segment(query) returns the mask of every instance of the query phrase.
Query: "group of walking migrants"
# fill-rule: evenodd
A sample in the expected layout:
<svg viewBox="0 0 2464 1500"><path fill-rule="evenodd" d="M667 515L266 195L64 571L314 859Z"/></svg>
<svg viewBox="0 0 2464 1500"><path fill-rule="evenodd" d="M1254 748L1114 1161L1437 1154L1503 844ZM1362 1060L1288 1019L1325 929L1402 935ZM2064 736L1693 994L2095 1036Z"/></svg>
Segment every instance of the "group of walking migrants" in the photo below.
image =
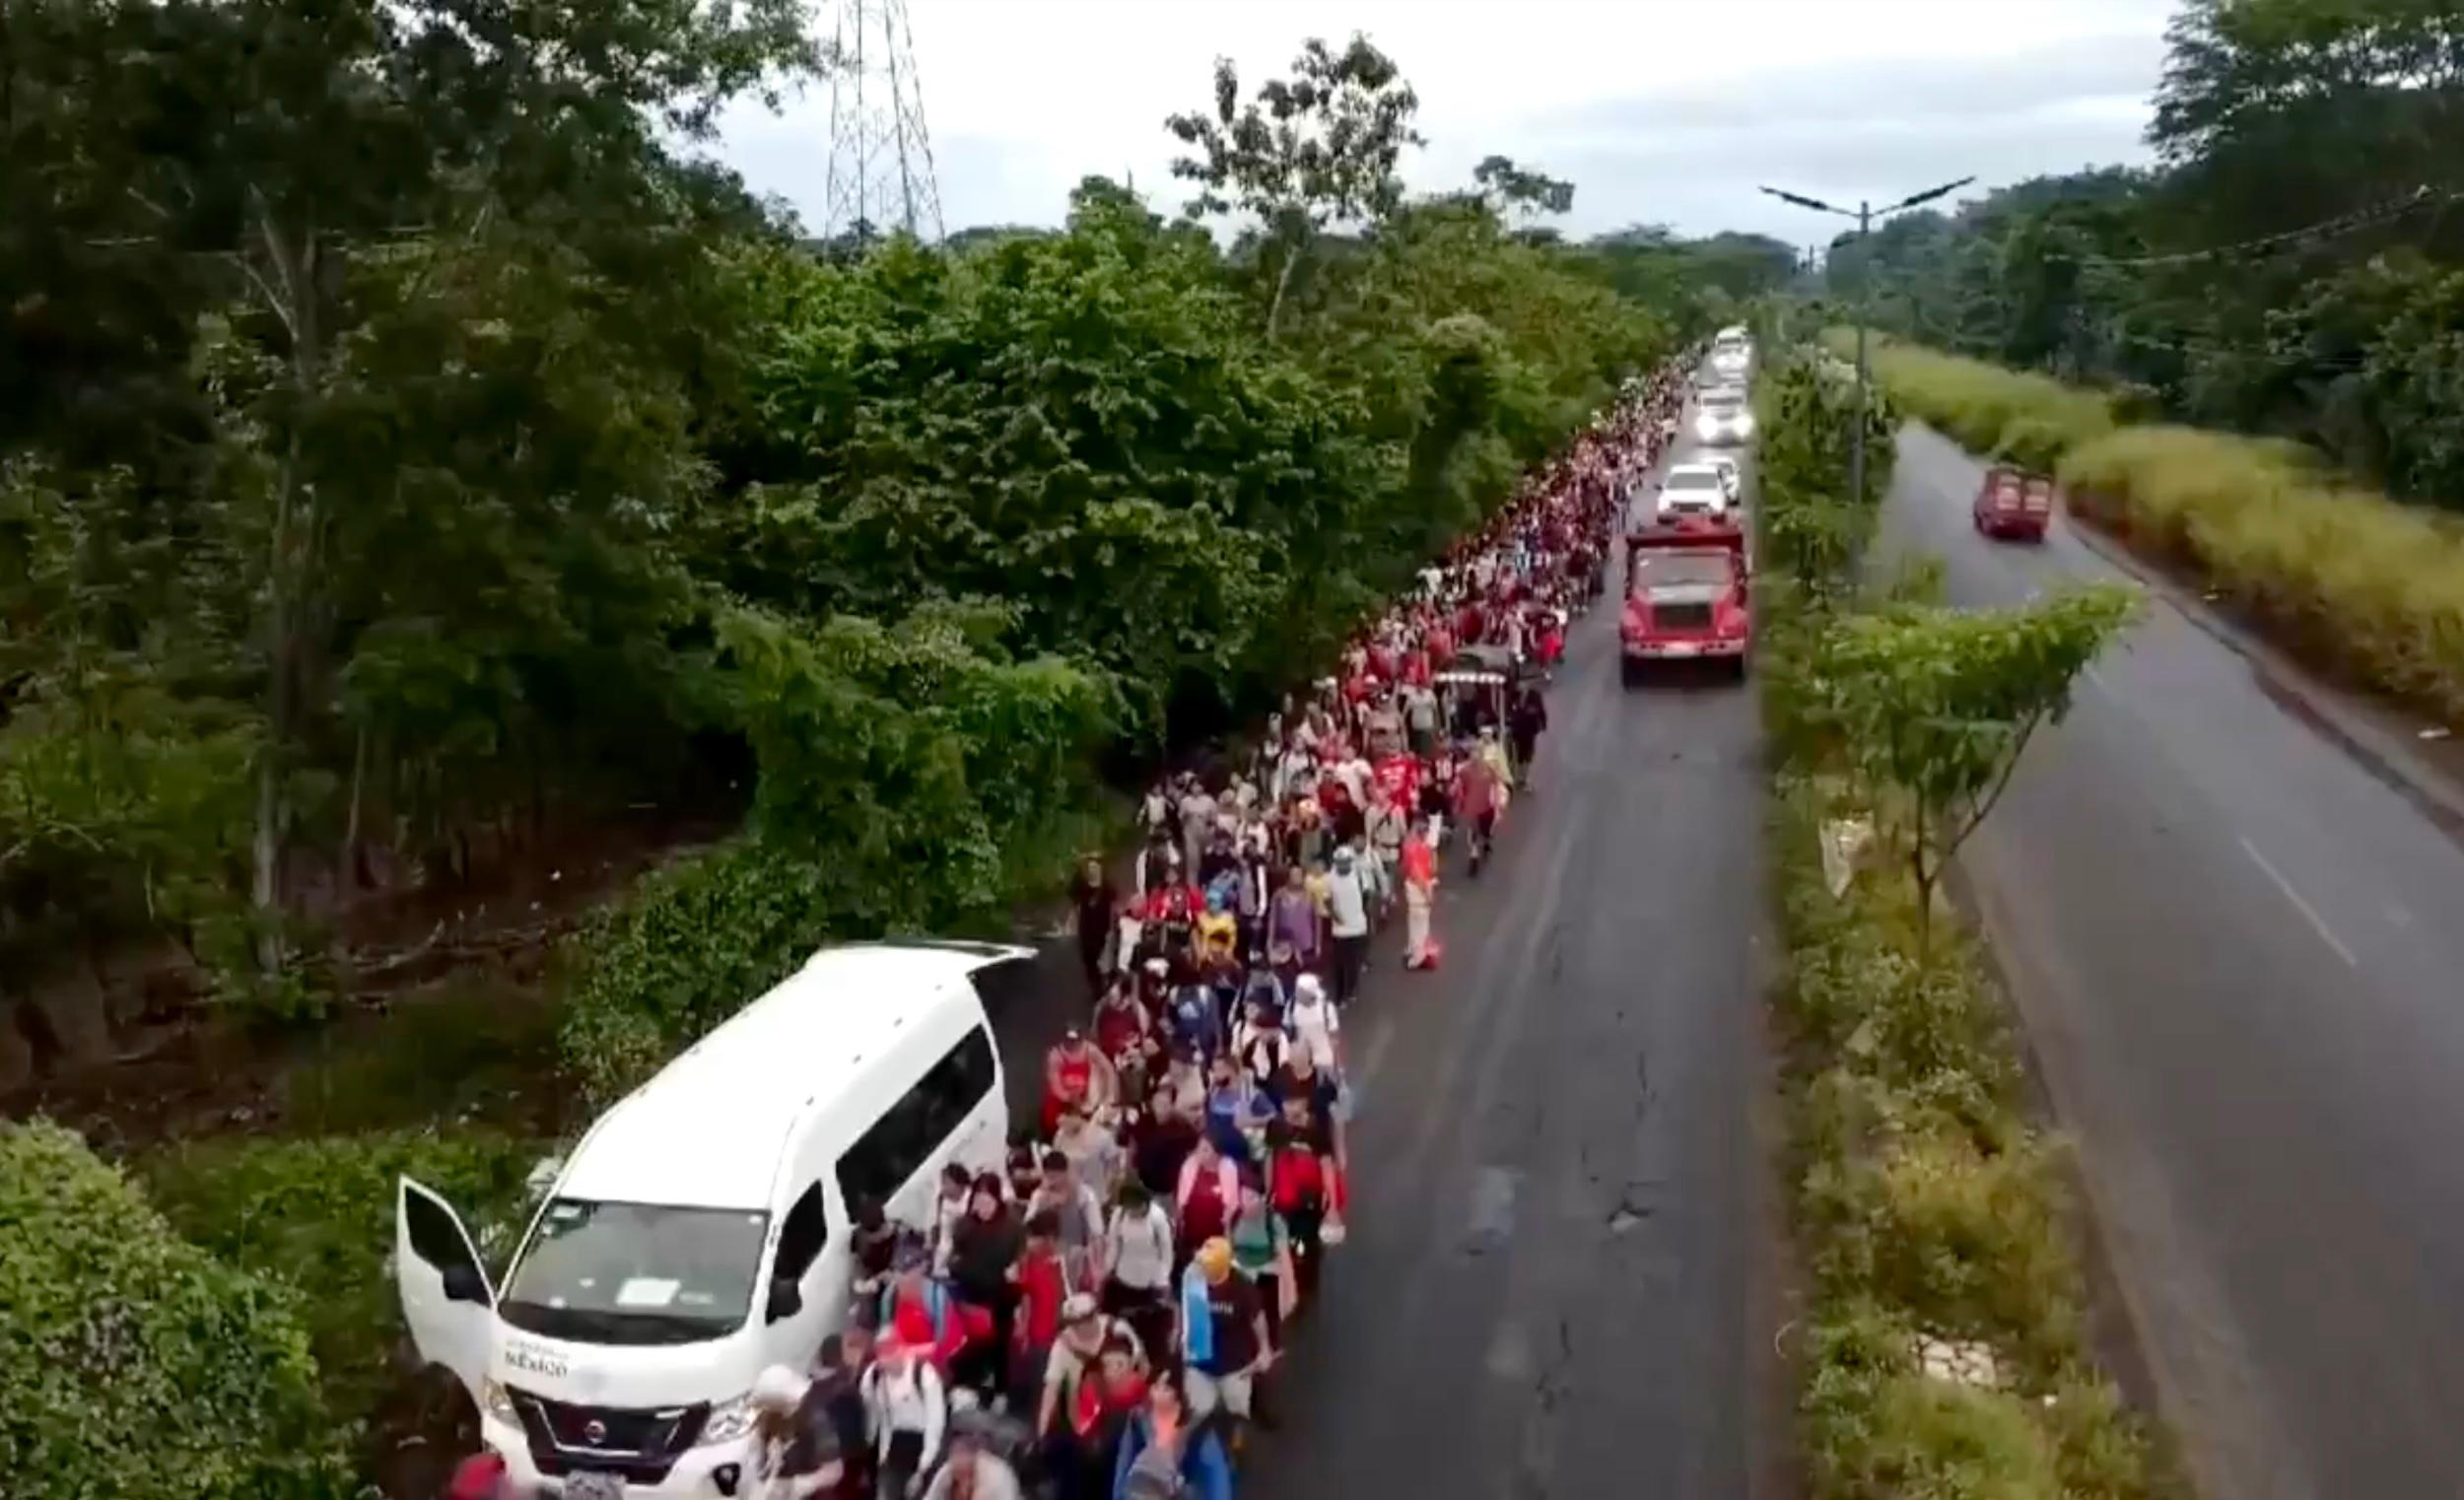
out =
<svg viewBox="0 0 2464 1500"><path fill-rule="evenodd" d="M1122 889L1091 856L1076 880L1074 926L1093 1010L1048 1052L1035 1143L1014 1146L1002 1174L947 1168L930 1223L900 1224L871 1204L857 1209L853 1316L810 1372L772 1369L759 1384L755 1495L892 1499L1228 1500L1251 1428L1273 1423L1268 1377L1319 1296L1352 1197L1345 1014L1358 997L1373 933L1402 909L1406 969L1440 962L1431 917L1446 851L1459 837L1473 876L1517 788L1525 789L1546 715L1539 689L1571 622L1601 594L1626 493L1673 433L1684 385L1669 375L1630 385L1624 399L1349 646L1335 676L1271 715L1261 742L1235 765L1160 782L1142 800L1146 838ZM1530 669L1491 675L1451 670L1467 652Z"/></svg>

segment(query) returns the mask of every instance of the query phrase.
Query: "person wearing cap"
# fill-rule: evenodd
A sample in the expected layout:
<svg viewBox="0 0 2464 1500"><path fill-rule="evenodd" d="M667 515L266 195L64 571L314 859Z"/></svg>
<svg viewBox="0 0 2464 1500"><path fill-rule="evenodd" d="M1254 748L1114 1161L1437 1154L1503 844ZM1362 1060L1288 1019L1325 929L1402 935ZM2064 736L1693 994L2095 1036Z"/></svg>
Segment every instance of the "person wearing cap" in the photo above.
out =
<svg viewBox="0 0 2464 1500"><path fill-rule="evenodd" d="M925 1352L896 1337L884 1339L873 1365L865 1374L863 1388L869 1422L874 1435L876 1470L875 1500L909 1500L922 1493L922 1482L940 1458L949 1415L947 1392L942 1376Z"/></svg>
<svg viewBox="0 0 2464 1500"><path fill-rule="evenodd" d="M1100 1430L1105 1404L1100 1387L1106 1350L1125 1350L1131 1368L1142 1375L1144 1362L1136 1332L1126 1321L1105 1314L1094 1297L1082 1293L1073 1295L1063 1307L1063 1330L1052 1348L1044 1375L1035 1427L1045 1459L1045 1466L1062 1497L1074 1496L1091 1487L1085 1481L1094 1473L1110 1474L1100 1448L1108 1436Z"/></svg>
<svg viewBox="0 0 2464 1500"><path fill-rule="evenodd" d="M1256 1377L1271 1366L1273 1357L1263 1300L1255 1284L1236 1273L1234 1252L1228 1240L1219 1235L1206 1240L1194 1256L1183 1280L1181 1333L1185 1372L1193 1413L1202 1418L1219 1409L1235 1420L1250 1417ZM1242 1442L1236 1432L1234 1448Z"/></svg>
<svg viewBox="0 0 2464 1500"><path fill-rule="evenodd" d="M1284 1013L1284 1025L1291 1041L1273 1069L1261 1077L1262 1084L1271 1092L1291 1053L1307 1051L1318 1067L1331 1073L1340 1071L1340 1013L1328 1001L1324 985L1315 975L1302 975L1296 983L1292 1002Z"/></svg>
<svg viewBox="0 0 2464 1500"><path fill-rule="evenodd" d="M827 1405L814 1389L815 1384L787 1366L771 1366L758 1375L749 1399L754 1413L747 1500L805 1500L837 1484L845 1470L838 1431Z"/></svg>
<svg viewBox="0 0 2464 1500"><path fill-rule="evenodd" d="M994 1419L978 1412L966 1412L952 1417L946 1461L934 1475L925 1493L925 1500L1021 1500L1022 1488L1016 1472L994 1448Z"/></svg>
<svg viewBox="0 0 2464 1500"><path fill-rule="evenodd" d="M1350 1004L1357 996L1368 946L1370 895L1357 850L1348 843L1335 847L1327 885L1328 929L1331 938L1333 997L1338 1007Z"/></svg>

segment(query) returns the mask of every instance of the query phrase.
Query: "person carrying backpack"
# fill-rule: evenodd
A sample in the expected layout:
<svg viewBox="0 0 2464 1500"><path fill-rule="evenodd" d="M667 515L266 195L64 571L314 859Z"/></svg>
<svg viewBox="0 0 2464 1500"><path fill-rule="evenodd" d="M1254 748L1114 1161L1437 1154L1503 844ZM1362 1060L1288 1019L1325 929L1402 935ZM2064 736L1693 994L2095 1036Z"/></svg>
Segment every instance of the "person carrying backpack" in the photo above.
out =
<svg viewBox="0 0 2464 1500"><path fill-rule="evenodd" d="M1233 1472L1214 1421L1194 1419L1177 1382L1166 1375L1151 1381L1146 1408L1131 1417L1120 1442L1113 1500L1231 1500Z"/></svg>

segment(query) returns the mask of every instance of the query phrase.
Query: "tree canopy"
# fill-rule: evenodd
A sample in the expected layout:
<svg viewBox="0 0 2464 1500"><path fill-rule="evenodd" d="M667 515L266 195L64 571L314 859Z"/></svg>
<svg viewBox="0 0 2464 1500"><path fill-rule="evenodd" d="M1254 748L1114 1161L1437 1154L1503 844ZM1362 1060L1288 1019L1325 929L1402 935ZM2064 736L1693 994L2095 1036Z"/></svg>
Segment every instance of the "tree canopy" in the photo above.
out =
<svg viewBox="0 0 2464 1500"><path fill-rule="evenodd" d="M2168 55L2148 136L2159 159L2154 170L2105 168L2011 185L1949 213L1911 213L1830 257L1831 290L1862 299L1882 325L1958 352L2122 388L2133 400L2189 421L2301 440L2402 496L2464 505L2464 349L2454 316L2464 289L2464 224L2453 164L2464 159L2464 17L2441 5L2354 5L2342 0L2187 0L2167 30Z"/></svg>
<svg viewBox="0 0 2464 1500"><path fill-rule="evenodd" d="M1094 768L1222 730L1311 662L1614 391L1720 310L1733 253L1662 237L1643 247L1538 242L1522 221L1566 206L1573 184L1493 157L1466 191L1413 200L1400 185L1417 102L1398 64L1363 38L1303 44L1288 75L1250 90L1219 67L1199 108L1171 118L1201 217L1255 221L1228 243L1098 176L1079 186L1063 227L823 244L688 149L730 102L763 102L831 64L791 2L571 7L465 0L33 0L10 8L0 70L7 200L0 260L0 946L19 997L93 991L92 970L119 949L171 944L204 993L261 1016L311 1017L350 991L389 914L553 849L563 831L674 814L744 827L735 844L645 890L638 917L665 947L607 940L582 991L652 1019L574 1034L672 1040L801 943L981 914L1084 802ZM63 1053L98 1046L96 1029L42 1005L35 1033Z"/></svg>

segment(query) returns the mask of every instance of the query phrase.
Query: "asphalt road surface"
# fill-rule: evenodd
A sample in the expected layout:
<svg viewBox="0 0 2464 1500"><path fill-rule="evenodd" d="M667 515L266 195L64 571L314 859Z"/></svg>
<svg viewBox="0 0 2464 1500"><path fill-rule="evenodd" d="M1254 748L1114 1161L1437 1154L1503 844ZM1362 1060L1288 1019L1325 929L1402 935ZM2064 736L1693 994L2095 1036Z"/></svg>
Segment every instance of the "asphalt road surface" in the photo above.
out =
<svg viewBox="0 0 2464 1500"><path fill-rule="evenodd" d="M1756 1117L1766 1086L1757 1014L1764 999L1760 729L1753 689L1704 678L1626 691L1618 683L1613 589L1574 631L1550 700L1534 791L1509 809L1491 864L1473 881L1452 851L1435 922L1446 960L1433 975L1403 972L1395 932L1382 937L1362 999L1344 1021L1360 1108L1353 1129L1356 1193L1348 1242L1331 1253L1321 1304L1306 1314L1274 1393L1278 1427L1251 1450L1241 1489L1285 1500L1621 1495L1728 1500L1766 1493L1784 1446L1766 1269L1776 1219ZM1033 1050L1012 1046L1010 1068L1033 1067Z"/></svg>
<svg viewBox="0 0 2464 1500"><path fill-rule="evenodd" d="M2464 852L2410 798L2288 707L2285 677L2265 675L2177 605L2152 597L2147 618L2080 682L2073 716L2032 744L2007 797L1961 855L2063 1125L2075 1133L2101 1234L2162 1402L2202 1492L2218 1500L2453 1496L2464 1491L2464 1427L2452 1408L2464 1375ZM1975 537L1967 515L1979 469L1943 438L1906 431L1882 528L1885 551L1930 550L1945 557L1952 603L2013 604L2070 581L2121 576L2059 521L2043 548Z"/></svg>

